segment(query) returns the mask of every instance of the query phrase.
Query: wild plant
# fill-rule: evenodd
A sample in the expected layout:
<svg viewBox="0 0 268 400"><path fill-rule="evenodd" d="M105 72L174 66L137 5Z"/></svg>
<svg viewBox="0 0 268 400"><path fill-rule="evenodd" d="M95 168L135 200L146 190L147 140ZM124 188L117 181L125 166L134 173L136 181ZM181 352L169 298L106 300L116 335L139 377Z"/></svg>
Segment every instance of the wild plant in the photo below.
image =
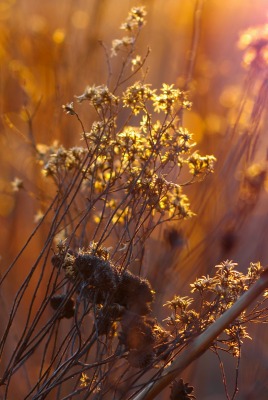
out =
<svg viewBox="0 0 268 400"><path fill-rule="evenodd" d="M188 92L173 85L163 83L160 89L154 89L148 82L145 67L150 51L143 56L136 52L138 39L145 22L146 10L142 6L132 8L121 28L125 33L123 37L113 41L111 51L103 44L108 73L107 84L99 85L89 84L82 93L63 106L67 118L76 118L80 131L79 146L68 148L59 143L34 145L37 160L47 184L53 186L54 197L44 213L38 220L36 228L15 260L1 277L1 286L6 289L9 277L41 228L46 225L47 233L40 254L19 284L17 293L11 305L3 303L9 311L0 344L1 357L5 360L2 371L3 398L7 399L20 371L25 374L23 399L69 399L73 398L116 399L151 399L172 382L170 399L195 399L192 387L179 376L187 365L209 348L218 356L222 350L235 357L239 366L243 340L249 337L245 324L251 321L265 322L267 318L266 302L267 294L251 308L246 309L267 285L267 273L259 263L251 263L246 273L238 272L235 262L227 260L216 266L216 273L196 279L190 286L193 297L177 295L165 304L171 314L163 321L159 321L152 311L152 305L157 294L146 276L146 245L153 232L161 226L194 217L187 191L190 186L200 184L213 172L216 159L213 155L201 155L196 148L194 136L183 124L183 114L192 110ZM80 115L80 106L95 112L95 121L89 125ZM122 56L121 67L116 73L113 69L113 60ZM15 347L9 352L10 338L15 338ZM23 326L21 332L13 333L16 325ZM13 183L16 189L21 189L22 183L18 181ZM184 357L185 351L189 351L191 358ZM239 388L236 383L233 399ZM221 324L223 314L228 318ZM216 333L209 334L216 327ZM42 292L42 302L38 293Z"/></svg>

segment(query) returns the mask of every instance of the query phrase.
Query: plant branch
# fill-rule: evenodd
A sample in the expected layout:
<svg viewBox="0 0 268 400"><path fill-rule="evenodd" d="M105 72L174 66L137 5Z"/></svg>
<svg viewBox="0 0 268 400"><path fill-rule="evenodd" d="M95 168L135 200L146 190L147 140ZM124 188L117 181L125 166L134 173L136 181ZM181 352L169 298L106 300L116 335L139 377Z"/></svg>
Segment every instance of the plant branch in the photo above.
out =
<svg viewBox="0 0 268 400"><path fill-rule="evenodd" d="M170 366L165 369L163 374L158 381L149 384L132 400L152 400L166 387L193 361L199 357L211 346L213 342L223 330L243 312L246 308L252 304L268 285L268 268L261 275L258 281L246 292L242 295L232 307L223 314L222 314L220 318L198 337L184 350Z"/></svg>

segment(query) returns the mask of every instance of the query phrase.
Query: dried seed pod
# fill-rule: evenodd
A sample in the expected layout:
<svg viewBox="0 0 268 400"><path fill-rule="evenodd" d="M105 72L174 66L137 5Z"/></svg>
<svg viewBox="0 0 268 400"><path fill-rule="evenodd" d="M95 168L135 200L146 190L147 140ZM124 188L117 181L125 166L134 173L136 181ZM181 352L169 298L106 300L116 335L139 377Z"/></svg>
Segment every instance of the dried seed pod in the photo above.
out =
<svg viewBox="0 0 268 400"><path fill-rule="evenodd" d="M75 262L75 266L79 273L83 279L88 281L89 285L98 288L99 290L103 290L107 291L115 289L119 280L118 273L116 269L109 261L92 254L86 253L81 253L76 257Z"/></svg>
<svg viewBox="0 0 268 400"><path fill-rule="evenodd" d="M82 253L77 256L75 260L75 264L77 269L84 279L89 279L91 278L94 271L94 269L99 261L99 258L90 254L85 253L85 254Z"/></svg>
<svg viewBox="0 0 268 400"><path fill-rule="evenodd" d="M192 393L194 389L192 386L189 386L189 383L184 383L182 379L178 379L180 380L178 381L175 380L172 385L171 388L170 400L188 400L195 399L195 397Z"/></svg>
<svg viewBox="0 0 268 400"><path fill-rule="evenodd" d="M109 292L107 291L115 290L119 281L118 274L117 270L107 261L101 260L97 265L94 271L93 276L93 283L98 289L103 290Z"/></svg>
<svg viewBox="0 0 268 400"><path fill-rule="evenodd" d="M54 254L51 259L51 261L52 265L56 268L60 268L62 266L64 258L61 254Z"/></svg>
<svg viewBox="0 0 268 400"><path fill-rule="evenodd" d="M104 313L101 311L97 317L95 322L96 330L99 336L104 335L108 335L113 325L113 321L111 317L108 313Z"/></svg>
<svg viewBox="0 0 268 400"><path fill-rule="evenodd" d="M121 275L121 279L116 291L115 298L115 302L124 306L128 309L136 313L142 315L147 315L150 311L149 303L153 302L154 296L150 284L147 280L134 275L128 271L126 271Z"/></svg>
<svg viewBox="0 0 268 400"><path fill-rule="evenodd" d="M115 303L108 306L107 305L107 309L111 316L113 320L117 320L123 316L126 310L124 309L126 308L116 303Z"/></svg>
<svg viewBox="0 0 268 400"><path fill-rule="evenodd" d="M133 349L135 350L130 350L127 359L129 363L132 367L139 368L145 368L149 366L153 362L154 358L154 353L152 349L141 350L137 350Z"/></svg>
<svg viewBox="0 0 268 400"><path fill-rule="evenodd" d="M59 319L63 318L67 318L67 319L71 318L74 314L75 308L75 304L73 299L71 298L66 301L66 295L53 295L50 300L50 303L51 307L55 310L59 310L57 309L62 308L59 316Z"/></svg>
<svg viewBox="0 0 268 400"><path fill-rule="evenodd" d="M153 330L153 324L151 324L151 320L146 319L146 318L130 312L125 312L122 318L121 323L122 330L124 337L126 348L130 349L134 349L141 350L153 346L155 341L156 337Z"/></svg>
<svg viewBox="0 0 268 400"><path fill-rule="evenodd" d="M64 301L65 297L64 295L53 295L50 299L50 304L53 309L56 310L61 306Z"/></svg>

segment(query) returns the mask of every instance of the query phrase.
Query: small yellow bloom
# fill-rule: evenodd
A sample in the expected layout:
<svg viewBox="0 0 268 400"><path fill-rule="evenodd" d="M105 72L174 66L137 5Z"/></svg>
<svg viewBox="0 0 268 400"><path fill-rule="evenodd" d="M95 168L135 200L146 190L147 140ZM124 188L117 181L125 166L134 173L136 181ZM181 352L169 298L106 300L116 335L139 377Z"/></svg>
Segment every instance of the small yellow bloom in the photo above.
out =
<svg viewBox="0 0 268 400"><path fill-rule="evenodd" d="M23 180L17 177L15 177L13 181L11 183L12 188L13 192L17 192L22 189L24 188Z"/></svg>
<svg viewBox="0 0 268 400"><path fill-rule="evenodd" d="M88 376L84 373L82 373L80 380L80 386L85 387L89 386L90 382L90 380Z"/></svg>

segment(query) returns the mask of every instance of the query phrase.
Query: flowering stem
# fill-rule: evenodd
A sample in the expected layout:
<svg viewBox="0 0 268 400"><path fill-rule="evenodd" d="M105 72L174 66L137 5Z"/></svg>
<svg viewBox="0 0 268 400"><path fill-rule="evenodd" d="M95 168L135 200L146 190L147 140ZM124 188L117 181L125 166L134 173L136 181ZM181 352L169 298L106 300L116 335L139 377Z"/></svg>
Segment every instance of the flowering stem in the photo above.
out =
<svg viewBox="0 0 268 400"><path fill-rule="evenodd" d="M258 281L246 292L238 299L234 305L223 314L221 316L216 322L209 326L209 328L196 338L186 350L180 354L174 362L168 367L164 371L163 375L155 382L151 382L132 400L152 400L180 374L190 363L199 357L211 346L213 342L223 330L243 312L246 308L252 304L268 285L268 268L261 275Z"/></svg>

